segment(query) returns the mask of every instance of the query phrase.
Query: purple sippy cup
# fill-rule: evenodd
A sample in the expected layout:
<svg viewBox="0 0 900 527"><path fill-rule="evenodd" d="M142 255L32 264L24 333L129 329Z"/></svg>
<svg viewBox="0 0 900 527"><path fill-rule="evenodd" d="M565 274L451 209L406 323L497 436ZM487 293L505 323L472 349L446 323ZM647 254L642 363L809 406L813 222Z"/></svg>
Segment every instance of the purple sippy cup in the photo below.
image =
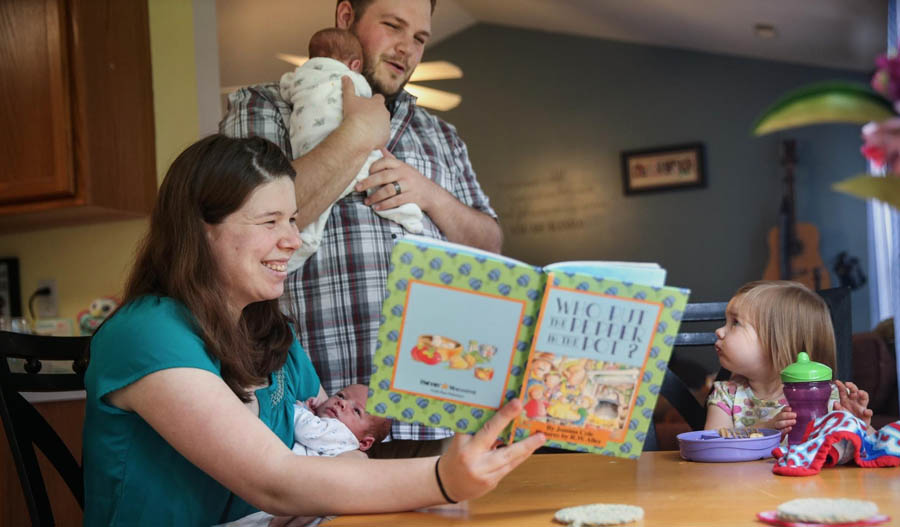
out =
<svg viewBox="0 0 900 527"><path fill-rule="evenodd" d="M781 373L784 394L793 412L797 414L796 422L788 436L788 445L793 445L802 442L809 424L828 412L828 403L832 389L832 371L830 367L810 360L807 352L800 352L796 362L785 368Z"/></svg>

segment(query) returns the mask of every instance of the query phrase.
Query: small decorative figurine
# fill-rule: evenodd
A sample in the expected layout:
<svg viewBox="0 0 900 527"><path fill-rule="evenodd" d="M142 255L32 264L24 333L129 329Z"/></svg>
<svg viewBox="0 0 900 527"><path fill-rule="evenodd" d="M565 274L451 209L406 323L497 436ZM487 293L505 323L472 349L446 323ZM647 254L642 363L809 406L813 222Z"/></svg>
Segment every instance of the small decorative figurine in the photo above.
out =
<svg viewBox="0 0 900 527"><path fill-rule="evenodd" d="M77 319L80 329L82 335L92 335L103 321L115 310L118 305L117 299L110 297L101 297L93 301L89 308L78 313Z"/></svg>

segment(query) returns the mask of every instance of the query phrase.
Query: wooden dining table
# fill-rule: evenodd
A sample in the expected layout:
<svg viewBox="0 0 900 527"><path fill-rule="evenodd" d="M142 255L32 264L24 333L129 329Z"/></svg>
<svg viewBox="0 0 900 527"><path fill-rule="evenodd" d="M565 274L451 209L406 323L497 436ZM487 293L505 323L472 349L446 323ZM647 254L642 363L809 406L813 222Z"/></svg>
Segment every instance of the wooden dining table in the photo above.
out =
<svg viewBox="0 0 900 527"><path fill-rule="evenodd" d="M891 516L892 522L900 522L900 468L860 468L853 465L842 465L823 469L818 475L802 477L779 476L772 473L773 459L734 463L703 463L682 460L677 451L644 452L637 461L590 454L535 454L508 475L493 491L482 497L468 502L403 513L340 516L324 524L328 527L355 526L505 526L560 526L552 518L559 508L592 503L615 503L637 505L644 509L644 519L628 525L638 527L762 526L755 516L759 512L774 510L780 503L797 498L849 498L869 500L877 504L881 513Z"/></svg>

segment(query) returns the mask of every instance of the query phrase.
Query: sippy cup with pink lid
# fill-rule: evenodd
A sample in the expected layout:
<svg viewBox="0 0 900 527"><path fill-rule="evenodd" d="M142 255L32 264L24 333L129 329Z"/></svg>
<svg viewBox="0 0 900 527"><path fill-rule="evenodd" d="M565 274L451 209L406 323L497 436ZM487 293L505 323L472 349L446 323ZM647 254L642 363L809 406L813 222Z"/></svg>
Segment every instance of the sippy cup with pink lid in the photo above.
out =
<svg viewBox="0 0 900 527"><path fill-rule="evenodd" d="M786 367L781 373L784 394L792 410L797 414L796 423L792 428L788 436L788 444L793 445L802 442L809 423L822 416L828 412L828 403L832 389L832 369L826 365L811 360L806 352L799 352L796 362Z"/></svg>

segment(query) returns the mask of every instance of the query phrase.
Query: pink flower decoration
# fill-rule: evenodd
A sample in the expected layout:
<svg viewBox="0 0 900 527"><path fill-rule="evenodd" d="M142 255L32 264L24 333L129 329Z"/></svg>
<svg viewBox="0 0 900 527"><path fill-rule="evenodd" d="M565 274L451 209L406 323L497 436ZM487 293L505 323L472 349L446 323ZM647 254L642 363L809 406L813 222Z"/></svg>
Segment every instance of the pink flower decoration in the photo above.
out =
<svg viewBox="0 0 900 527"><path fill-rule="evenodd" d="M879 169L883 167L887 156L885 149L879 146L865 144L859 149L865 158L875 165L875 167Z"/></svg>
<svg viewBox="0 0 900 527"><path fill-rule="evenodd" d="M892 101L897 101L900 97L900 58L896 57L888 57L883 55L876 59L877 72L872 76L871 85L873 89Z"/></svg>
<svg viewBox="0 0 900 527"><path fill-rule="evenodd" d="M900 174L900 116L883 121L866 123L862 129L862 137L865 143L861 148L862 154L879 168L885 167L888 173L896 175Z"/></svg>

